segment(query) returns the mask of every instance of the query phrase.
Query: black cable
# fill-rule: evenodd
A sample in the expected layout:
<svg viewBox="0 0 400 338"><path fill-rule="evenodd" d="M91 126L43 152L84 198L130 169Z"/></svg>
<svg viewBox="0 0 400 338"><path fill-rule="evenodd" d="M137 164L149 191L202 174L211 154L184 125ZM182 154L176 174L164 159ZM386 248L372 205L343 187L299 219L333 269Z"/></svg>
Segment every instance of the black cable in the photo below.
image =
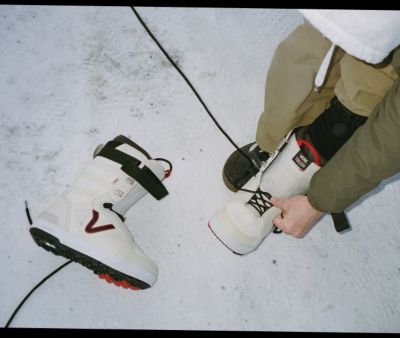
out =
<svg viewBox="0 0 400 338"><path fill-rule="evenodd" d="M236 144L221 126L212 114L203 100L187 77L177 65L150 30L145 23L134 7L130 6L131 9L143 27L161 51L171 64L179 73L190 88L210 117L218 128L222 133L237 150L253 165L252 161ZM14 311L7 322L4 328L8 328L11 323L18 312L27 300L33 293L37 289L50 278L59 271L74 261L70 260L56 269L44 278L27 294ZM30 225L34 224L33 223L28 208L27 201L25 201L25 211ZM169 163L170 167L170 171L172 168L172 164L164 159L156 159L159 160L163 160Z"/></svg>
<svg viewBox="0 0 400 338"><path fill-rule="evenodd" d="M161 51L171 64L178 72L193 92L198 99L201 104L215 124L218 128L229 141L239 152L243 156L250 162L251 166L254 166L254 164L250 157L241 150L226 132L221 126L210 111L199 94L190 81L180 68L177 65L164 48L145 23L139 14L133 6L129 6L143 27ZM283 232L274 225L273 232L277 234ZM258 193L255 191L251 191L247 190L249 192ZM247 191L240 188L238 190Z"/></svg>
<svg viewBox="0 0 400 338"><path fill-rule="evenodd" d="M26 215L28 219L29 224L32 225L33 223L29 210L27 201L25 199L25 209Z"/></svg>
<svg viewBox="0 0 400 338"><path fill-rule="evenodd" d="M23 305L31 295L37 289L45 282L55 274L73 261L71 260L70 260L60 266L44 278L37 284L31 290L18 305L10 317L5 326L5 328L8 328L12 321ZM25 209L26 215L28 219L29 224L32 225L33 223L30 214L27 201L25 199Z"/></svg>
<svg viewBox="0 0 400 338"><path fill-rule="evenodd" d="M210 111L205 103L199 94L190 81L180 68L179 68L175 62L161 44L148 27L134 7L130 6L131 9L143 27L158 47L171 64L177 71L181 76L190 88L208 114L218 128L222 133L228 140L240 153L242 155L249 161L252 166L253 163L249 156L242 151L221 126L213 115Z"/></svg>
<svg viewBox="0 0 400 338"><path fill-rule="evenodd" d="M27 294L14 311L13 313L7 322L5 326L5 328L8 328L11 323L16 315L23 305L33 292L37 289L45 282L55 274L66 266L72 262L72 260L70 260L68 261L56 269L51 273L44 278Z"/></svg>

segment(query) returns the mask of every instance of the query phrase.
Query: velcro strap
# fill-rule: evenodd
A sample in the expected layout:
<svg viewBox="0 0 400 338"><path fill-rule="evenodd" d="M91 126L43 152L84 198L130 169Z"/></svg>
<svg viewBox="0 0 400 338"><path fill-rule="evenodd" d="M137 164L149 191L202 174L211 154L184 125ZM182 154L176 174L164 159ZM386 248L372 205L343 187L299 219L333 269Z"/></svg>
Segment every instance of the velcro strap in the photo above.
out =
<svg viewBox="0 0 400 338"><path fill-rule="evenodd" d="M141 184L152 196L158 200L159 200L169 194L165 187L156 175L146 166L139 168L141 161L111 146L115 144L110 144L111 140L101 149L97 156L101 156L118 163L122 165L121 170Z"/></svg>
<svg viewBox="0 0 400 338"><path fill-rule="evenodd" d="M101 156L120 164L123 165L128 162L129 162L138 166L140 165L141 161L119 150L115 149L116 145L117 146L121 144L114 141L109 141L97 154L96 156Z"/></svg>
<svg viewBox="0 0 400 338"><path fill-rule="evenodd" d="M334 224L336 231L340 233L346 232L352 229L348 221L346 214L344 212L340 212L338 213L331 213L331 214Z"/></svg>
<svg viewBox="0 0 400 338"><path fill-rule="evenodd" d="M138 182L154 197L159 200L169 194L165 187L155 174L147 167L145 166L141 169L133 164L129 162L120 167L122 168L120 169L133 178Z"/></svg>

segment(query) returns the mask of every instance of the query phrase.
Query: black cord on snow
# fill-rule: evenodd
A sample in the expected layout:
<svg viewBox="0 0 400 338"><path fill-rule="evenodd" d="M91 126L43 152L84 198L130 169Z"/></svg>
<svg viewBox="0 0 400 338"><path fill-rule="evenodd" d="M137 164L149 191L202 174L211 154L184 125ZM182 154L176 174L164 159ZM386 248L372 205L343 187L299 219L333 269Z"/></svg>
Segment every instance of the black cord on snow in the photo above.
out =
<svg viewBox="0 0 400 338"><path fill-rule="evenodd" d="M24 304L33 293L36 289L37 289L50 278L59 271L68 265L73 261L71 260L70 260L60 266L44 278L31 289L31 290L18 305L10 317L5 326L5 328L8 328L11 323L16 315L22 307ZM31 225L33 224L29 210L27 201L25 201L25 212L28 219L29 224Z"/></svg>
<svg viewBox="0 0 400 338"><path fill-rule="evenodd" d="M210 111L205 103L199 94L190 81L187 77L163 47L158 40L147 26L139 14L133 6L129 6L143 27L164 55L181 76L190 88L201 104L209 116L213 121L217 127L221 132L228 140L239 152L243 156L252 164L253 163L249 157L242 151L221 126L213 115ZM14 311L7 322L4 328L8 328L17 314L24 304L33 293L37 289L55 274L68 265L73 262L71 259L56 269L44 278L37 284L33 287L31 291L27 294ZM25 201L25 211L30 225L34 224L33 223L29 211L27 201Z"/></svg>
<svg viewBox="0 0 400 338"><path fill-rule="evenodd" d="M22 307L24 304L33 293L36 289L37 289L50 278L59 271L68 265L73 261L71 259L56 269L40 281L24 298L16 308L13 313L10 317L5 326L5 328L8 328L11 323L16 315Z"/></svg>
<svg viewBox="0 0 400 338"><path fill-rule="evenodd" d="M201 104L209 116L213 121L217 127L221 132L228 140L239 152L243 156L249 161L252 166L253 163L249 156L243 152L222 127L218 122L209 109L191 82L164 48L148 27L144 21L134 7L130 5L130 7L140 23L164 55L181 76L190 88Z"/></svg>

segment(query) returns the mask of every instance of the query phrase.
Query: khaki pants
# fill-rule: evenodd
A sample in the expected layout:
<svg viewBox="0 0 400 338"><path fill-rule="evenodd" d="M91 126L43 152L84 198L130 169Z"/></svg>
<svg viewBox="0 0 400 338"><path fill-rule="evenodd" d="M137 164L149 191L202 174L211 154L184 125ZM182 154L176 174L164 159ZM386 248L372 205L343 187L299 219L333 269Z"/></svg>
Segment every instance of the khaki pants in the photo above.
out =
<svg viewBox="0 0 400 338"><path fill-rule="evenodd" d="M392 85L397 76L396 72L391 64L375 66L370 65L347 54L340 48L336 49L324 86L318 92L314 91L314 80L323 59L331 46L331 42L327 39L307 22L305 22L286 38L277 48L267 74L264 110L259 119L256 136L256 141L263 150L270 152L274 151L285 135L294 128L311 124L329 105L330 100L336 95L342 104L354 113L365 116L370 114Z"/></svg>

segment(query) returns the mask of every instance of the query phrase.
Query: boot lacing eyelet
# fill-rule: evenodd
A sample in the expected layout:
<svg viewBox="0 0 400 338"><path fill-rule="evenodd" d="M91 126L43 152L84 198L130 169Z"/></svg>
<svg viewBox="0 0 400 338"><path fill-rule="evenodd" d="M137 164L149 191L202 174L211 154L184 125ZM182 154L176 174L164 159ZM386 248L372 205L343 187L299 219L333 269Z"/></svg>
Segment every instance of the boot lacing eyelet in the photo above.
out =
<svg viewBox="0 0 400 338"><path fill-rule="evenodd" d="M116 189L115 191L114 189L114 194L118 196L118 197L122 197L124 194L124 192L118 189Z"/></svg>
<svg viewBox="0 0 400 338"><path fill-rule="evenodd" d="M135 184L134 183L134 179L130 177L127 177L126 180L127 183L131 185Z"/></svg>

